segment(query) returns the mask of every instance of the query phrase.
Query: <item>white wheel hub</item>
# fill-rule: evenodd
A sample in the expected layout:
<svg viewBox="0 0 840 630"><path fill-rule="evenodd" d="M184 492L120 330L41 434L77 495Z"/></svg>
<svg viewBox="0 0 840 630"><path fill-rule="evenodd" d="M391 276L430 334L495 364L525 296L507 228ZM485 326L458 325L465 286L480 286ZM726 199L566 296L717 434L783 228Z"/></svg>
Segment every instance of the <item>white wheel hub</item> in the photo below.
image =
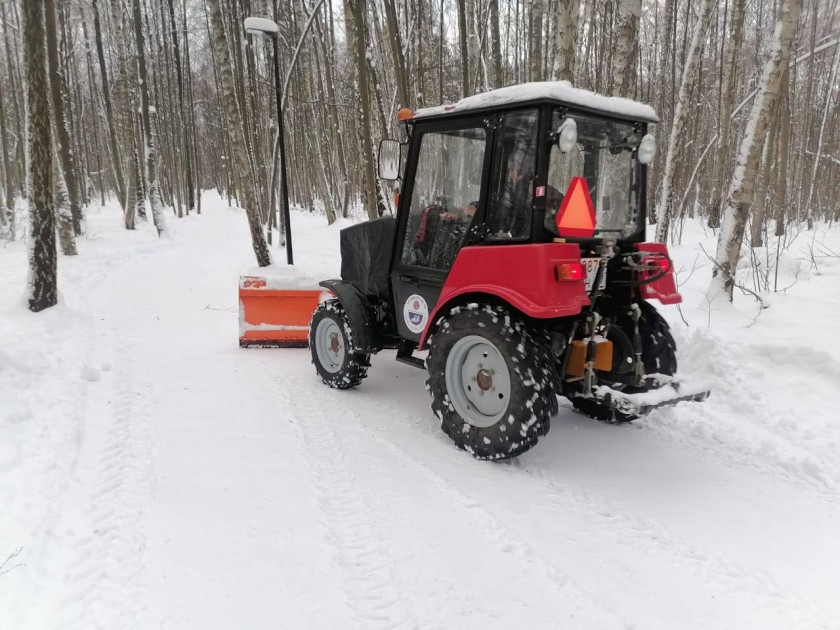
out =
<svg viewBox="0 0 840 630"><path fill-rule="evenodd" d="M343 334L339 325L336 321L330 318L325 318L320 321L316 329L315 340L315 348L318 359L322 367L329 373L335 373L339 372L344 363L346 351Z"/></svg>
<svg viewBox="0 0 840 630"><path fill-rule="evenodd" d="M494 344L485 338L477 335L469 335L457 341L453 346L447 358L445 372L445 381L450 400L456 412L468 423L479 428L491 427L501 420L508 408L511 391L511 379L505 358Z"/></svg>

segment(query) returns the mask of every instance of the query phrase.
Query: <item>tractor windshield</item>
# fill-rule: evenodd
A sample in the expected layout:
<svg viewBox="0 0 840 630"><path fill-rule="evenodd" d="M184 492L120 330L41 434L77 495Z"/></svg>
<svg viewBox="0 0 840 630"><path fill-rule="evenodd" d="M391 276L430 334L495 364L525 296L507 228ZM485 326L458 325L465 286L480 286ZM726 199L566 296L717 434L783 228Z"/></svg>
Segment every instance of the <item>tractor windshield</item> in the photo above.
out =
<svg viewBox="0 0 840 630"><path fill-rule="evenodd" d="M550 156L545 225L546 229L556 234L556 214L573 176L585 177L596 212L596 235L612 234L620 238L630 236L638 230L638 215L639 209L635 155L640 133L638 124L573 115L577 128L577 142L568 152L562 152L556 143L552 145ZM558 130L566 117L558 111L554 113L552 129Z"/></svg>

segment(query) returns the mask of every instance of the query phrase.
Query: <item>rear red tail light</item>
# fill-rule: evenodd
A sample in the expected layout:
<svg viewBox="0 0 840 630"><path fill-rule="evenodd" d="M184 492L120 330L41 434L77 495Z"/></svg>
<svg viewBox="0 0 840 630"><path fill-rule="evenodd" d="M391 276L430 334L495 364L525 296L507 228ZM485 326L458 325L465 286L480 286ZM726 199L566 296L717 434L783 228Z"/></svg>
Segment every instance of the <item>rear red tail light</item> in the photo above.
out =
<svg viewBox="0 0 840 630"><path fill-rule="evenodd" d="M643 259L642 264L648 266L649 272L647 273L656 273L649 266L656 265L661 271L661 273L667 273L672 269L670 259L662 256L657 256L655 257L650 257Z"/></svg>
<svg viewBox="0 0 840 630"><path fill-rule="evenodd" d="M578 281L584 279L585 275L583 264L577 263L563 263L557 265L555 269L556 276L559 281Z"/></svg>

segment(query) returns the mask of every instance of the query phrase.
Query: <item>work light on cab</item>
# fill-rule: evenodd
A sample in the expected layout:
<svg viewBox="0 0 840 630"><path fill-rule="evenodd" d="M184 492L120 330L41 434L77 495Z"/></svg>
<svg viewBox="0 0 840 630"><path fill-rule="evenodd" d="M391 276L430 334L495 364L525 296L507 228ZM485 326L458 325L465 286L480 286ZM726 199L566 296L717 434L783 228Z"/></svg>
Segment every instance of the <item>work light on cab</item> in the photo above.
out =
<svg viewBox="0 0 840 630"><path fill-rule="evenodd" d="M645 134L641 140L637 152L637 158L640 164L647 164L651 162L656 153L656 144L655 137L651 134Z"/></svg>

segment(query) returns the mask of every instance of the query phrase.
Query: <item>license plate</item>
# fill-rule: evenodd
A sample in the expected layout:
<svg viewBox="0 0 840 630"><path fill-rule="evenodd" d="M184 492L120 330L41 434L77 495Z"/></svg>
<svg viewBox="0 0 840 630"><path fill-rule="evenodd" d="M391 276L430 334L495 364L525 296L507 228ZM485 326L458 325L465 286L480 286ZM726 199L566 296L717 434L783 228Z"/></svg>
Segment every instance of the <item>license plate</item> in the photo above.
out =
<svg viewBox="0 0 840 630"><path fill-rule="evenodd" d="M586 271L585 287L587 292L592 291L599 267L600 263L600 258L582 258L581 261ZM599 285L599 290L603 290L606 285L606 274L604 274Z"/></svg>

